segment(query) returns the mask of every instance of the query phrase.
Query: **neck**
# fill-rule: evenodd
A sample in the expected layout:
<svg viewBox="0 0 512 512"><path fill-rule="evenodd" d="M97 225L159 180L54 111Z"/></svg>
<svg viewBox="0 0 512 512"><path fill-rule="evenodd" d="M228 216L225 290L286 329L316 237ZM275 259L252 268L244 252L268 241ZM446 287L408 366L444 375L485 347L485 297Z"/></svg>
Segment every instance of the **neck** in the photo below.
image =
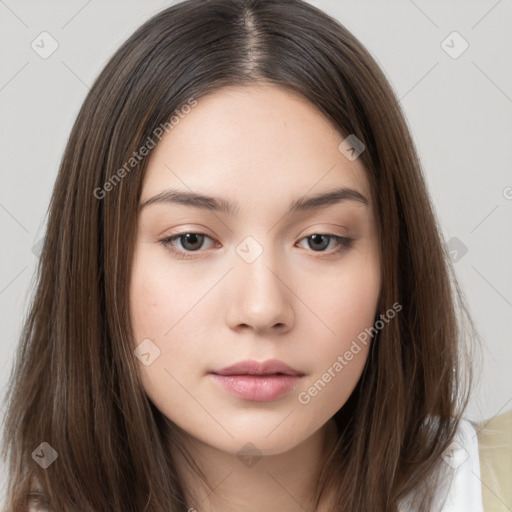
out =
<svg viewBox="0 0 512 512"><path fill-rule="evenodd" d="M247 512L259 512L263 510L280 510L290 512L313 511L317 492L316 485L321 470L337 439L337 428L332 418L320 429L299 445L286 452L276 455L246 457L222 451L182 432L180 437L183 445L204 477L205 483L189 465L182 454L174 449L173 456L185 487L185 494L190 512L233 512L243 510ZM327 503L321 500L317 512L327 510Z"/></svg>

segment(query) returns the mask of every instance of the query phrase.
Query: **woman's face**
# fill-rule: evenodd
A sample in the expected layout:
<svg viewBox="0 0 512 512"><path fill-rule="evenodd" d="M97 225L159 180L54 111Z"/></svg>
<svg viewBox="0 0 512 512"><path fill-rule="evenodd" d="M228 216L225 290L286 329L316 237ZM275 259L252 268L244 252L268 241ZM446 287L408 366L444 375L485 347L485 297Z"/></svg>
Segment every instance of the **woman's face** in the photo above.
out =
<svg viewBox="0 0 512 512"><path fill-rule="evenodd" d="M195 439L233 455L249 442L263 455L282 453L300 444L314 434L344 405L361 375L370 347L356 338L374 323L380 288L378 236L367 177L360 159L347 158L338 147L343 138L313 105L297 95L273 86L229 87L201 98L195 107L188 109L152 152L143 184L140 210L131 288L131 316L135 334L134 347L146 392L157 409ZM234 364L250 361L247 365L229 369Z"/></svg>

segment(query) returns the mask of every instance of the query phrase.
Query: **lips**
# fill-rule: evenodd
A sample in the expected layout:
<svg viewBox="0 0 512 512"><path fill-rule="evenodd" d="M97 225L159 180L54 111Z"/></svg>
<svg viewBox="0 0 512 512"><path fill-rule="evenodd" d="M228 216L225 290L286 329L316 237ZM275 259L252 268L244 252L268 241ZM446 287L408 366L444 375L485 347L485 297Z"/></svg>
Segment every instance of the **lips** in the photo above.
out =
<svg viewBox="0 0 512 512"><path fill-rule="evenodd" d="M224 390L237 397L248 401L261 402L273 401L287 394L300 380L305 375L281 361L275 359L262 362L251 360L243 361L221 369L210 372L212 378Z"/></svg>
<svg viewBox="0 0 512 512"><path fill-rule="evenodd" d="M215 370L210 372L219 375L250 375L254 376L273 375L282 374L280 375L301 376L305 375L301 372L292 368L280 360L272 359L263 362L259 362L254 360L248 360L239 362L219 370Z"/></svg>

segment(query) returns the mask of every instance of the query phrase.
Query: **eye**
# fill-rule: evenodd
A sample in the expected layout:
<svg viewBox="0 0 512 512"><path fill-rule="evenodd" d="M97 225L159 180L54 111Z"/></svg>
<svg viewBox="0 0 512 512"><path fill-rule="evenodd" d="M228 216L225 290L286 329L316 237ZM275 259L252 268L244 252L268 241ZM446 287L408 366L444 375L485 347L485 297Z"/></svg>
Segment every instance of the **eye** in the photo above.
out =
<svg viewBox="0 0 512 512"><path fill-rule="evenodd" d="M203 246L206 239L212 240L210 236L200 233L189 232L191 233L185 233L172 236L159 240L161 244L179 257L185 259L190 256L187 255L188 252L198 252ZM175 246L175 241L179 241L184 250L176 249Z"/></svg>
<svg viewBox="0 0 512 512"><path fill-rule="evenodd" d="M353 240L353 239L333 234L323 234L317 233L301 239L307 241L307 245L315 252L330 252L330 254L335 254L349 248ZM330 246L335 250L329 251L324 250Z"/></svg>
<svg viewBox="0 0 512 512"><path fill-rule="evenodd" d="M196 253L201 253L206 240L210 240L213 242L212 238L202 233L188 232L167 237L159 241L162 245L176 255L180 259L194 258ZM342 252L350 247L353 239L329 233L325 234L316 233L302 239L299 243L306 239L308 247L314 252L332 255ZM180 242L181 248L176 248L176 242ZM330 252L325 250L331 246Z"/></svg>

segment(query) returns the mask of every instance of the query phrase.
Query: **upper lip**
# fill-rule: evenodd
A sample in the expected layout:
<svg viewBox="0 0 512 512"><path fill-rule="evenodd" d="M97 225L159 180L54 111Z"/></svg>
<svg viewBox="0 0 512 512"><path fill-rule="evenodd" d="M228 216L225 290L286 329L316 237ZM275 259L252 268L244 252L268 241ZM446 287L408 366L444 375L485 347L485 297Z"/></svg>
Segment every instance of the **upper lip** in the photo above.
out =
<svg viewBox="0 0 512 512"><path fill-rule="evenodd" d="M260 362L253 360L249 360L241 361L227 367L217 370L212 371L211 373L222 375L272 375L279 374L297 376L303 376L303 373L290 367L288 364L276 359L271 359L266 361Z"/></svg>

